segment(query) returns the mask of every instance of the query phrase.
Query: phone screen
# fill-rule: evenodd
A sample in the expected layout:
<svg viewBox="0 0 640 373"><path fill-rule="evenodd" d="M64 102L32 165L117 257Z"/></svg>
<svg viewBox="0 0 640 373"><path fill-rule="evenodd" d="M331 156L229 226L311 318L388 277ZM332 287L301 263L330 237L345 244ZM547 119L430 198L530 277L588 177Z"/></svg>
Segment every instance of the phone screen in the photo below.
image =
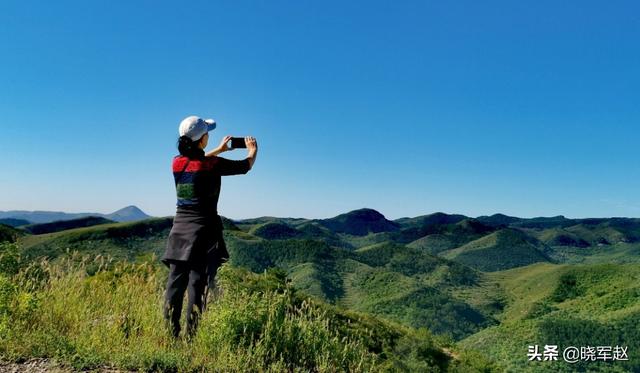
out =
<svg viewBox="0 0 640 373"><path fill-rule="evenodd" d="M246 148L246 146L245 141L243 137L232 137L230 142L231 148Z"/></svg>

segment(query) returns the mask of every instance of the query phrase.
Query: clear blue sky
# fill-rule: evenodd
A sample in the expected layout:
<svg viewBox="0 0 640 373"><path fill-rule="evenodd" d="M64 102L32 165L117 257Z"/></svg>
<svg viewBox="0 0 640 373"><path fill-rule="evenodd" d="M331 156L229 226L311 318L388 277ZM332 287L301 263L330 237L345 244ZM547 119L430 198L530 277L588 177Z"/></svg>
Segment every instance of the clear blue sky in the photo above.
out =
<svg viewBox="0 0 640 373"><path fill-rule="evenodd" d="M18 1L0 3L0 210L21 209L110 212L131 203L156 216L174 213L175 195L170 166L181 118L193 114L215 118L219 124L210 141L214 146L224 134L256 136L261 150L255 168L248 175L224 178L219 212L233 218L264 216L328 217L360 207L373 207L392 219L441 211L474 216L499 212L521 216L640 216L638 147L640 131L640 5L635 1L218 1L163 2L157 1ZM244 158L244 152L224 154L233 159Z"/></svg>

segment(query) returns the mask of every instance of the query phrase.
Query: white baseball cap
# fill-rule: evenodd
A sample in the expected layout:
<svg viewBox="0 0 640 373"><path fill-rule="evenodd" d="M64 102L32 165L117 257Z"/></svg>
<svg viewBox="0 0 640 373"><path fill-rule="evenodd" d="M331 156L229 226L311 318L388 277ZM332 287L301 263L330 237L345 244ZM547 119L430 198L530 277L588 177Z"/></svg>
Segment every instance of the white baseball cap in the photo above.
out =
<svg viewBox="0 0 640 373"><path fill-rule="evenodd" d="M197 116L189 116L181 121L179 128L179 135L189 137L192 141L196 141L200 139L206 133L215 129L216 128L216 124L215 120L211 119L203 119Z"/></svg>

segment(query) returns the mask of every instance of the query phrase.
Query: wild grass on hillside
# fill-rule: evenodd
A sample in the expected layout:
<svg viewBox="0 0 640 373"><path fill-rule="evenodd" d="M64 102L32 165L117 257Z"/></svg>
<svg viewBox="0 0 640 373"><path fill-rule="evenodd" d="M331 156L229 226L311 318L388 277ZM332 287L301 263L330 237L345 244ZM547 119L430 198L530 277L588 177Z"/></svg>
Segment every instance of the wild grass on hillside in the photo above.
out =
<svg viewBox="0 0 640 373"><path fill-rule="evenodd" d="M299 296L289 284L281 270L255 274L230 266L224 266L220 271L220 282L225 295L211 304L202 318L198 332L192 341L174 341L169 335L161 316L162 294L167 271L152 262L135 263L114 262L101 258L91 261L74 257L51 264L46 262L24 263L15 245L0 245L0 359L16 361L36 357L47 357L77 369L104 367L150 371L356 371L492 371L496 368L474 353L463 353L455 360L446 355L427 331L417 332L372 318L337 310L333 307ZM98 270L90 275L86 268L97 266Z"/></svg>

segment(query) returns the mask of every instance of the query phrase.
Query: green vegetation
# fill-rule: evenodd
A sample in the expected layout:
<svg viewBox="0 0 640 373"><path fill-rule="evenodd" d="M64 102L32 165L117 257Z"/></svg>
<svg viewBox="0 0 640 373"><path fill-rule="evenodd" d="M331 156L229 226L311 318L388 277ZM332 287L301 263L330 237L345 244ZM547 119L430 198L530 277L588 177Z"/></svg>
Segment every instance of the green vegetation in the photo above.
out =
<svg viewBox="0 0 640 373"><path fill-rule="evenodd" d="M493 322L489 311L482 311L456 297L452 288L474 288L481 275L476 271L463 265L429 254L423 251L391 243L378 244L353 251L331 246L316 240L244 240L229 234L227 242L233 264L258 272L274 267L284 269L291 278L294 286L320 299L355 310L377 315L416 328L426 327L436 334L442 334L458 339L470 334ZM492 300L489 296L485 302Z"/></svg>
<svg viewBox="0 0 640 373"><path fill-rule="evenodd" d="M545 252L546 248L541 242L521 231L513 229L503 229L455 249L443 252L442 255L447 258L463 263L483 271L497 271L526 265L537 262L542 262L550 260Z"/></svg>
<svg viewBox="0 0 640 373"><path fill-rule="evenodd" d="M365 209L322 220L266 217L239 221L223 220L231 261L223 273L226 295L217 302L197 338L190 343L198 349L188 349L184 343L170 344L163 333L153 334L161 326L159 307L166 270L151 259L163 253L172 218L152 219L134 223L107 224L36 235L0 225L19 246L5 244L0 258L0 314L4 321L0 330L10 337L0 351L0 358L17 360L37 356L49 356L76 367L113 366L128 369L157 370L195 370L218 366L240 371L254 365L266 370L445 371L490 371L487 358L500 363L498 370L533 372L575 371L629 372L640 371L634 352L640 348L636 325L640 318L640 219L569 219L562 217L524 219L498 215L476 219L440 213L391 221L373 210ZM528 345L628 345L631 362L569 364L557 362L537 364L526 361ZM17 319L32 322L30 308L50 318L37 319L51 337L45 344L45 331L28 340ZM83 320L104 320L109 325L99 330L120 346L107 347ZM86 287L108 288L117 290L111 296L101 289L95 294L107 300L88 300ZM75 309L80 316L53 316L42 309L59 309ZM113 259L84 261L74 251L93 257L102 255ZM74 294L63 293L62 283L71 283ZM115 304L113 311L98 311L98 305ZM152 294L145 305L137 303L142 294ZM117 328L129 329L127 340L116 332ZM141 346L139 355L127 350L136 343ZM213 346L231 356L238 356L234 361L213 350ZM307 355L293 349L304 345ZM70 301L62 305L60 298L64 294ZM47 257L51 263L35 265Z"/></svg>
<svg viewBox="0 0 640 373"><path fill-rule="evenodd" d="M630 264L558 265L539 263L533 265L491 274L491 278L504 288L508 297L508 305L500 317L500 325L485 329L461 341L461 345L470 348L482 349L511 370L531 372L562 371L635 372L640 370L640 361L632 355L640 348L640 334L637 324L640 318L640 267ZM629 353L629 361L604 362L600 361L581 362L571 365L562 361L547 366L527 361L527 347L536 344L542 346L549 344L557 345L561 348L572 346L627 346Z"/></svg>
<svg viewBox="0 0 640 373"><path fill-rule="evenodd" d="M258 369L265 371L429 371L438 372L499 371L496 367L474 352L466 352L447 344L449 354L442 349L444 343L425 330L417 331L360 314L344 311L300 294L287 283L285 275L277 270L256 274L226 265L220 271L220 284L225 293L210 304L193 341L175 341L170 338L160 314L162 294L166 271L154 262L113 262L98 258L96 263L71 257L52 264L45 262L23 262L15 245L3 245L0 252L0 358L12 361L35 357L48 357L76 369L92 369L102 367L149 371L198 371L207 370L244 372ZM88 264L99 264L99 269L90 275L87 271Z"/></svg>
<svg viewBox="0 0 640 373"><path fill-rule="evenodd" d="M90 256L107 255L117 259L134 259L142 255L148 255L152 253L159 255L164 251L165 241L172 224L172 218L157 218L139 222L107 224L39 235L26 236L18 242L24 247L24 255L29 258L45 257L50 259L54 259L68 252L77 251Z"/></svg>
<svg viewBox="0 0 640 373"><path fill-rule="evenodd" d="M11 218L0 218L0 224L5 225L7 225L11 227L17 227L31 224L32 223L27 220L23 219Z"/></svg>
<svg viewBox="0 0 640 373"><path fill-rule="evenodd" d="M270 223L266 223L260 224L255 227L251 229L250 233L255 236L260 237L266 239L281 239L298 238L304 235L303 233L293 228L286 224L282 223L268 222Z"/></svg>
<svg viewBox="0 0 640 373"><path fill-rule="evenodd" d="M57 232L76 228L87 227L96 225L114 223L114 221L101 217L90 216L81 218L69 220L50 222L52 223L33 224L24 226L23 229L33 234L41 234Z"/></svg>
<svg viewBox="0 0 640 373"><path fill-rule="evenodd" d="M438 212L433 214L421 216L413 218L404 218L398 220L402 227L401 233L397 237L404 243L412 242L422 237L437 234L443 234L445 235L455 228L457 224L467 219L467 217L460 215L450 215Z"/></svg>
<svg viewBox="0 0 640 373"><path fill-rule="evenodd" d="M381 214L373 209L364 209L356 210L343 214L337 216L333 218L320 220L319 223L335 233L344 233L352 235L361 236L371 233L394 231L398 230L398 224L388 220Z"/></svg>
<svg viewBox="0 0 640 373"><path fill-rule="evenodd" d="M425 250L434 254L439 254L444 251L450 250L461 246L478 239L494 231L494 228L472 219L465 219L453 224L437 225L432 225L428 234L422 236L418 239L408 244L409 247Z"/></svg>
<svg viewBox="0 0 640 373"><path fill-rule="evenodd" d="M349 276L347 284L348 290L345 298L349 308L377 315L418 328L426 327L434 333L446 335L456 340L471 334L494 322L465 302L455 299L436 288L425 284L414 278L405 276L400 273L362 267Z"/></svg>
<svg viewBox="0 0 640 373"><path fill-rule="evenodd" d="M436 256L424 251L401 245L390 243L382 243L359 249L355 253L352 257L361 262L373 267L383 267L391 271L400 273L409 276L423 275L427 274L438 275L440 282L452 285L458 285L463 286L476 284L479 279L480 275L477 271L458 263Z"/></svg>
<svg viewBox="0 0 640 373"><path fill-rule="evenodd" d="M1 224L0 225L0 243L3 242L15 242L19 239L18 238L24 235L24 232L23 232L12 227L7 225Z"/></svg>
<svg viewBox="0 0 640 373"><path fill-rule="evenodd" d="M584 248L589 246L591 244L577 234L567 230L563 228L550 228L543 231L537 234L535 233L541 241L550 246L563 246Z"/></svg>

